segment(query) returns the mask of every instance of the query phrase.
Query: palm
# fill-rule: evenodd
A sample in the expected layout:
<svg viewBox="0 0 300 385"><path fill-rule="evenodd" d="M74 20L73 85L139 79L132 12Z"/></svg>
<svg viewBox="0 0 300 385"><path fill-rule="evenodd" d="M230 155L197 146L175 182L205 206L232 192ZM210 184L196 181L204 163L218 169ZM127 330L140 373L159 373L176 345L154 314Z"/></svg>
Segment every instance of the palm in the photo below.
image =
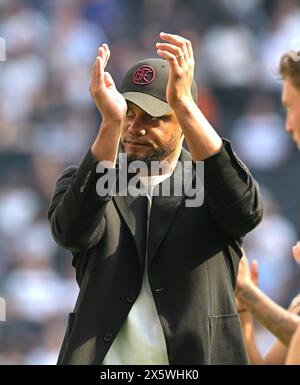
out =
<svg viewBox="0 0 300 385"><path fill-rule="evenodd" d="M169 105L172 105L176 100L178 91L178 87L180 90L180 85L178 79L176 81L176 75L172 69L173 68L170 68L168 84L167 83L166 95L167 101Z"/></svg>
<svg viewBox="0 0 300 385"><path fill-rule="evenodd" d="M102 119L116 120L121 121L123 118L127 108L126 102L122 94L120 94L116 88L114 83L109 73L105 72L104 80L105 82L105 86L100 88L94 97L95 102L102 115Z"/></svg>
<svg viewBox="0 0 300 385"><path fill-rule="evenodd" d="M126 112L127 106L126 102L123 96L116 88L109 78L106 77L105 82L106 87L104 91L106 98L103 99L103 102L105 110L109 115L115 117L117 121L118 120L121 120Z"/></svg>
<svg viewBox="0 0 300 385"><path fill-rule="evenodd" d="M193 79L192 72L186 77L183 77L185 71L179 66L176 73L170 65L169 78L166 91L166 95L167 101L169 105L175 105L178 100L182 100L186 96L192 99L191 92L191 88Z"/></svg>

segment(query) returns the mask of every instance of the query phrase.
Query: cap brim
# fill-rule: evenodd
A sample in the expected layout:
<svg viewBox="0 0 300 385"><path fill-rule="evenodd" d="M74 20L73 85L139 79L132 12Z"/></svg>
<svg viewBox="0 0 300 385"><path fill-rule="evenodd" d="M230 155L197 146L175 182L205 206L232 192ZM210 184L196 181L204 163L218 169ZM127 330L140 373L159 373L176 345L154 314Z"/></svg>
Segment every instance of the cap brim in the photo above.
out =
<svg viewBox="0 0 300 385"><path fill-rule="evenodd" d="M172 111L171 107L165 102L148 94L136 92L126 92L122 94L126 100L131 102L135 104L142 109L151 116L158 117L168 114Z"/></svg>

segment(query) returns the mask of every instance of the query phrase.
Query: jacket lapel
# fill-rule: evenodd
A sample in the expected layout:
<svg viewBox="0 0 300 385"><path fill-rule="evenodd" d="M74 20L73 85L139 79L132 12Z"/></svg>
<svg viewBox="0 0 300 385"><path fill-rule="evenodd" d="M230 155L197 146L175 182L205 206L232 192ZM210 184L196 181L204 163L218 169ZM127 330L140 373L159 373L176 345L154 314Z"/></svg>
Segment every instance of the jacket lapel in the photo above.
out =
<svg viewBox="0 0 300 385"><path fill-rule="evenodd" d="M155 189L156 193L152 199L148 239L148 263L151 262L160 245L166 234L174 216L178 208L185 196L183 186L191 183L191 174L187 173L183 173L183 161L191 161L191 154L183 148L181 154L174 171L171 176L160 184ZM129 195L125 196L116 195L113 198L136 243L140 262L143 269L145 256L144 253L144 239L139 229L144 229L147 217L144 213L144 206L135 202L137 198ZM161 194L162 191L168 191L168 186L170 193L167 197ZM179 188L178 190L175 186Z"/></svg>

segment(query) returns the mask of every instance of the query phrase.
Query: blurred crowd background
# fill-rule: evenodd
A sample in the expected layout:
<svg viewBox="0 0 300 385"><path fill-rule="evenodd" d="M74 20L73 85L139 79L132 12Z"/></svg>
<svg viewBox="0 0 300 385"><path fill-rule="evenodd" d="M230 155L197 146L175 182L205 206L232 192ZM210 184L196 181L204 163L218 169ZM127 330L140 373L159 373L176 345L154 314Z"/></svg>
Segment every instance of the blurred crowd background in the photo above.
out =
<svg viewBox="0 0 300 385"><path fill-rule="evenodd" d="M291 247L299 237L300 221L300 202L299 185L300 155L291 139L284 131L284 111L280 104L281 84L277 74L277 66L281 54L300 45L300 0L97 0L0 0L0 36L6 41L6 61L0 62L0 296L5 298L7 306L7 322L0 322L0 364L55 364L63 336L68 312L72 311L78 292L71 263L71 255L52 241L46 214L50 197L59 174L67 166L80 163L95 138L100 122L100 117L89 94L90 77L98 46L105 41L109 44L112 54L108 68L119 87L123 75L133 63L143 58L156 56L155 44L161 31L181 34L192 41L196 60L196 77L199 89L200 107L221 136L231 140L237 153L248 166L260 184L265 204L265 216L260 226L247 237L245 247L249 260L257 259L260 272L260 286L268 295L285 307L300 289L299 273L291 255ZM262 329L257 328L259 348L263 351L269 346L272 337Z"/></svg>

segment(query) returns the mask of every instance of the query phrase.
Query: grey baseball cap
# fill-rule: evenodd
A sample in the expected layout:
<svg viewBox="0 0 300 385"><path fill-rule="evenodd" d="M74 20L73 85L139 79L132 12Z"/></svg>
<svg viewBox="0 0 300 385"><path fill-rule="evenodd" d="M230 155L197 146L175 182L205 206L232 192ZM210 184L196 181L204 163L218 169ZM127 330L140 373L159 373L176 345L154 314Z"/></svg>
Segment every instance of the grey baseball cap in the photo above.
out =
<svg viewBox="0 0 300 385"><path fill-rule="evenodd" d="M157 117L165 115L173 111L167 102L166 96L166 92L169 75L169 64L166 60L158 58L149 58L141 61L132 66L125 75L121 87L121 92L126 100L132 102L137 105L151 116ZM191 91L193 99L197 103L198 99L197 94L197 86L195 80L193 80Z"/></svg>

